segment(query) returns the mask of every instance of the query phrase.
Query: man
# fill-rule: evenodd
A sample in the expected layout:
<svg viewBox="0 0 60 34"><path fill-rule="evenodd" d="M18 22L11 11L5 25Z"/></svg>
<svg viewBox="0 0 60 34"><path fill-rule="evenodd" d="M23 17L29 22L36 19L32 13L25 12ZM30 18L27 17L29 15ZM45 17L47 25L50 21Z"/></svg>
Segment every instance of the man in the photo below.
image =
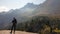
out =
<svg viewBox="0 0 60 34"><path fill-rule="evenodd" d="M14 34L15 34L15 32L17 21L15 18L15 16L12 21L12 26L10 34L12 34L12 30L14 30Z"/></svg>

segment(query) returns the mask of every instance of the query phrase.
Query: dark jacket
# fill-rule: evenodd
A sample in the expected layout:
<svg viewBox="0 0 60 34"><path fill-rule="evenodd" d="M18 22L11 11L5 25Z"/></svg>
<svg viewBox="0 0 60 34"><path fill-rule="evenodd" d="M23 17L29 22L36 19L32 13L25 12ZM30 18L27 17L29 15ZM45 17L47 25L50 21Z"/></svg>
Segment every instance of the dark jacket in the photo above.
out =
<svg viewBox="0 0 60 34"><path fill-rule="evenodd" d="M12 20L13 25L16 25L17 24L17 20L15 19Z"/></svg>

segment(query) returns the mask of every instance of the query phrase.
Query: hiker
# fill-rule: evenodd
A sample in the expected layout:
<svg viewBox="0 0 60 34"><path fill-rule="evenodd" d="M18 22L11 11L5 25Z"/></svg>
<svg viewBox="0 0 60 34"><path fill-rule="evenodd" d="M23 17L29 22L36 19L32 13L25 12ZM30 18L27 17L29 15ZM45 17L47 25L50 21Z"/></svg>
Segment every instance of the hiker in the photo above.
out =
<svg viewBox="0 0 60 34"><path fill-rule="evenodd" d="M15 32L17 21L15 18L15 16L12 21L11 33L10 31L11 34L12 34L12 30L14 30L14 34L15 34Z"/></svg>

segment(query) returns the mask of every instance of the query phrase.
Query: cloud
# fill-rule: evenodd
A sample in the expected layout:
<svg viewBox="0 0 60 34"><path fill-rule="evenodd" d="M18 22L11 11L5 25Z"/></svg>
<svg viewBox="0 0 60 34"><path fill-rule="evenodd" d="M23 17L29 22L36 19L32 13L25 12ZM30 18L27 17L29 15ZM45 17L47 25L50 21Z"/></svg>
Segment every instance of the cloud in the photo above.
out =
<svg viewBox="0 0 60 34"><path fill-rule="evenodd" d="M6 6L0 6L0 12L4 12L2 11L7 12L9 10Z"/></svg>

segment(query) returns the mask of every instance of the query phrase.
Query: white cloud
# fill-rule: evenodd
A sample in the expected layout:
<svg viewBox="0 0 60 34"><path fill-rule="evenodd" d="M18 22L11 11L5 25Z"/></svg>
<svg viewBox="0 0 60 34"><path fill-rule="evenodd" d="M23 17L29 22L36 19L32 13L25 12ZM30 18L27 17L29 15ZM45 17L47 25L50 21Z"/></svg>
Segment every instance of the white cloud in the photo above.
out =
<svg viewBox="0 0 60 34"><path fill-rule="evenodd" d="M8 12L9 9L8 8L4 6L0 6L0 12L4 12L2 11L7 12Z"/></svg>

